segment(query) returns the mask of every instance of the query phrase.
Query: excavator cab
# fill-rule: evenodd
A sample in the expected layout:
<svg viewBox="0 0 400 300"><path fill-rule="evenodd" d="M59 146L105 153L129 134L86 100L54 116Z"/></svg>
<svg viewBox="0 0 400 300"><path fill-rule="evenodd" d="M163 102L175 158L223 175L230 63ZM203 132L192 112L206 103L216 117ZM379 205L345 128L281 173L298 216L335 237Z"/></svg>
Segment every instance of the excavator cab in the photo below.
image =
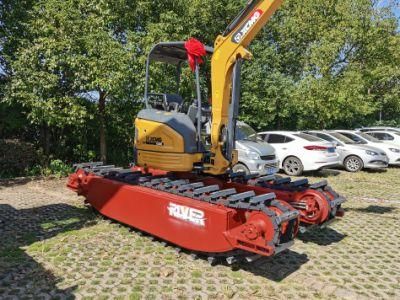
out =
<svg viewBox="0 0 400 300"><path fill-rule="evenodd" d="M182 67L187 61L187 52L185 48L185 42L164 42L155 45L151 50L147 58L144 96L145 108L139 112L135 121L135 154L136 164L142 167L147 167L165 170L186 172L201 167L205 152L201 134L203 126L210 114L210 109L202 106L199 66L196 62L195 76L196 98L190 105L186 105L191 99L184 100L182 96L178 94ZM166 93L159 93L150 92L150 68L152 62L161 62L176 68L176 83L171 85ZM214 52L212 47L205 47L206 52L209 56ZM175 86L176 93L171 93L171 86Z"/></svg>

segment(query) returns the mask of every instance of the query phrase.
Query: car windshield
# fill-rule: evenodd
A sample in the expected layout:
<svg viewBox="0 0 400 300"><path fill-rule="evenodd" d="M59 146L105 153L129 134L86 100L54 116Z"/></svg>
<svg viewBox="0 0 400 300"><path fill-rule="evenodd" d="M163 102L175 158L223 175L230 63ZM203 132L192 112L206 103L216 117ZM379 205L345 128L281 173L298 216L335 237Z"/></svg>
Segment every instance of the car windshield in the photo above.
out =
<svg viewBox="0 0 400 300"><path fill-rule="evenodd" d="M356 144L368 144L368 143L364 138L359 135L352 133L348 132L344 132L346 133L342 134L349 138L353 140Z"/></svg>
<svg viewBox="0 0 400 300"><path fill-rule="evenodd" d="M240 123L236 125L236 140L245 140L250 141L257 142L257 134L255 130L251 127L248 125L244 123Z"/></svg>
<svg viewBox="0 0 400 300"><path fill-rule="evenodd" d="M315 137L315 136L303 133L296 133L292 135L295 135L293 136L299 137L308 141L315 142L319 142L324 141L324 140L318 137Z"/></svg>
<svg viewBox="0 0 400 300"><path fill-rule="evenodd" d="M342 142L346 144L357 144L354 141L347 137L339 133L335 132L329 132L329 134L337 139Z"/></svg>
<svg viewBox="0 0 400 300"><path fill-rule="evenodd" d="M366 133L363 133L362 132L358 133L360 136L371 142L376 143L383 143L383 142L372 136Z"/></svg>

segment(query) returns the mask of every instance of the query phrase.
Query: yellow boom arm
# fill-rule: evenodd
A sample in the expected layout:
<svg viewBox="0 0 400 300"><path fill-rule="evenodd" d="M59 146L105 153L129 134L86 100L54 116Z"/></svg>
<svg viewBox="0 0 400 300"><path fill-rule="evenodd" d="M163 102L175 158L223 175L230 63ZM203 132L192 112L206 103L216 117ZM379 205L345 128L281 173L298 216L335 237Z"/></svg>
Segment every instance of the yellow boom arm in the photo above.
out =
<svg viewBox="0 0 400 300"><path fill-rule="evenodd" d="M251 0L247 5L228 27L225 32L217 37L214 46L214 52L211 63L212 101L211 153L210 161L206 166L205 172L216 175L225 173L226 169L230 167L231 163L237 161L237 156L235 151L232 152L226 151L227 143L235 141L229 141L229 136L233 136L228 130L229 126L230 112L235 104L232 100L232 84L233 70L235 65L239 60L252 58L251 54L246 48L256 35L263 27L271 16L282 4L283 0Z"/></svg>

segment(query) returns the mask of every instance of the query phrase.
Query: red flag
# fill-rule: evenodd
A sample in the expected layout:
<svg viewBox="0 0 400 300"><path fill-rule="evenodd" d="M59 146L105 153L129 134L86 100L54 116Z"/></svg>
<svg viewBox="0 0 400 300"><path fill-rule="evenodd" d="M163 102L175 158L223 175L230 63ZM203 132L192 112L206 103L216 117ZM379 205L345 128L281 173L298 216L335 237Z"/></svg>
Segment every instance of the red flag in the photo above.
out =
<svg viewBox="0 0 400 300"><path fill-rule="evenodd" d="M189 40L185 42L185 48L187 52L189 65L193 72L194 71L195 71L196 64L196 60L199 65L203 63L204 62L202 58L202 57L206 55L206 52L204 44L203 44L198 40L194 38L190 38Z"/></svg>

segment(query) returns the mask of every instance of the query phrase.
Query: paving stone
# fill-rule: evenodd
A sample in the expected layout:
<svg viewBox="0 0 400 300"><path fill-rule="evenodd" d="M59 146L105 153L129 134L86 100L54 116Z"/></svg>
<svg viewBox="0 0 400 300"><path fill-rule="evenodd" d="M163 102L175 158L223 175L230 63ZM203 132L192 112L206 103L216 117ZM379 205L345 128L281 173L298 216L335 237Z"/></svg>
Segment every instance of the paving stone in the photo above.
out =
<svg viewBox="0 0 400 300"><path fill-rule="evenodd" d="M331 185L350 200L345 203L346 216L327 229L308 232L297 239L294 247L274 258L263 258L252 264L219 265L211 266L204 258L193 260L188 252L182 251L178 254L173 246L168 246L128 228L105 220L83 205L83 199L66 189L65 180L36 180L0 181L0 299L19 299L23 298L98 299L120 298L125 299L279 299L318 298L363 299L367 298L400 299L400 258L397 254L400 241L400 190L399 185L400 169L390 169L387 173L364 172L353 174L344 172L336 177L318 172L312 182L327 177Z"/></svg>

